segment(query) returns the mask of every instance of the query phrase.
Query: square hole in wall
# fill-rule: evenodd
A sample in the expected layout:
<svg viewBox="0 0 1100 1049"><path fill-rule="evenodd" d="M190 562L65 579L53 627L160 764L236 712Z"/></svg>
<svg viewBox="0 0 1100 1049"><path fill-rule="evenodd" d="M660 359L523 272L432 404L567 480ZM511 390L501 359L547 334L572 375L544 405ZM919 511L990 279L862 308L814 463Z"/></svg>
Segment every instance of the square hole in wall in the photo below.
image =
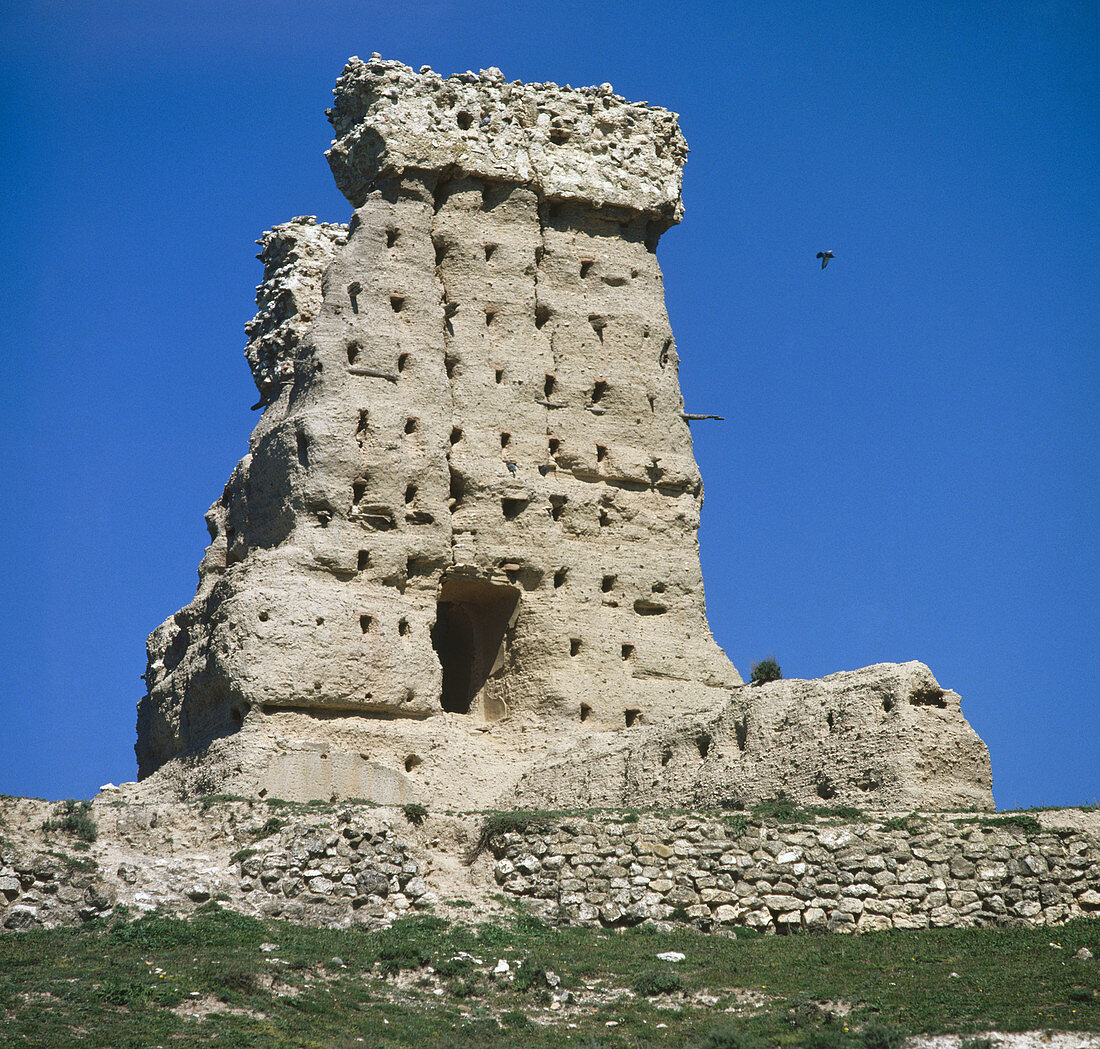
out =
<svg viewBox="0 0 1100 1049"><path fill-rule="evenodd" d="M359 621L361 632L365 634L369 632L373 625L373 616L366 614L364 614L359 617Z"/></svg>
<svg viewBox="0 0 1100 1049"><path fill-rule="evenodd" d="M637 709L626 709L624 713L626 727L632 727L640 719L641 711Z"/></svg>
<svg viewBox="0 0 1100 1049"><path fill-rule="evenodd" d="M625 643L621 647L621 656L624 661L627 661L634 657L635 647L633 644Z"/></svg>
<svg viewBox="0 0 1100 1049"><path fill-rule="evenodd" d="M617 577L614 575L603 575L601 582L601 590L605 593L611 592L614 586Z"/></svg>
<svg viewBox="0 0 1100 1049"><path fill-rule="evenodd" d="M512 520L519 516L528 505L528 500L516 498L502 498L501 503L503 516L508 520Z"/></svg>
<svg viewBox="0 0 1100 1049"><path fill-rule="evenodd" d="M390 298L391 309L395 312L399 312L405 307L405 297L398 295L391 295Z"/></svg>
<svg viewBox="0 0 1100 1049"><path fill-rule="evenodd" d="M567 575L567 568L559 568L555 573L553 579L553 584L555 588L561 587L565 582Z"/></svg>
<svg viewBox="0 0 1100 1049"><path fill-rule="evenodd" d="M358 571L363 571L370 567L370 552L366 550L358 550L357 567Z"/></svg>
<svg viewBox="0 0 1100 1049"><path fill-rule="evenodd" d="M571 638L569 643L570 649L570 656L574 656L578 655L581 649L581 640L577 638Z"/></svg>

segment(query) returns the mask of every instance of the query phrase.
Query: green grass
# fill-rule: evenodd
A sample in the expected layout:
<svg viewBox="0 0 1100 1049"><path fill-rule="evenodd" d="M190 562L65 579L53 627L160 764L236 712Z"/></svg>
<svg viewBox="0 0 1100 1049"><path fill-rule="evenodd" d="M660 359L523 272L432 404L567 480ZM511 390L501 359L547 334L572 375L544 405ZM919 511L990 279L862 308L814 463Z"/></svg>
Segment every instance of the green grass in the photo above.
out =
<svg viewBox="0 0 1100 1049"><path fill-rule="evenodd" d="M69 835L85 843L91 843L97 841L98 831L92 813L91 801L68 799L57 802L52 815L43 822L42 829L47 834L57 832Z"/></svg>
<svg viewBox="0 0 1100 1049"><path fill-rule="evenodd" d="M773 798L763 800L751 807L751 815L756 820L769 820L783 823L796 822L814 822L815 818L825 818L851 822L862 821L865 817L863 810L852 806L821 806L817 805L803 806L781 794Z"/></svg>
<svg viewBox="0 0 1100 1049"><path fill-rule="evenodd" d="M1100 970L1072 956L1083 945L1100 954L1100 922L1079 920L1056 929L897 930L860 936L705 936L684 930L670 933L552 928L526 915L480 925L454 925L431 915L404 918L383 932L320 929L256 920L211 907L188 920L155 915L70 928L0 935L0 1023L6 1046L186 1047L224 1044L257 1049L345 1049L364 1044L385 1049L431 1045L455 1049L513 1046L521 1033L525 1049L577 1046L745 1049L754 1045L818 1049L893 1049L900 1033L1100 1029ZM195 1019L171 1011L193 1001L218 1002L233 1010ZM661 968L655 955L673 949L686 954L685 961ZM674 994L677 1010L663 1008L649 994ZM574 1001L552 1011L552 996L566 989ZM492 974L500 958L508 959L512 978ZM552 992L547 973L561 978Z"/></svg>
<svg viewBox="0 0 1100 1049"><path fill-rule="evenodd" d="M996 828L1004 828L1023 832L1029 834L1037 834L1042 832L1042 827L1040 823L1034 816L1024 813L1013 813L1002 815L987 815L961 818L957 818L952 821L957 824L976 824L982 826Z"/></svg>

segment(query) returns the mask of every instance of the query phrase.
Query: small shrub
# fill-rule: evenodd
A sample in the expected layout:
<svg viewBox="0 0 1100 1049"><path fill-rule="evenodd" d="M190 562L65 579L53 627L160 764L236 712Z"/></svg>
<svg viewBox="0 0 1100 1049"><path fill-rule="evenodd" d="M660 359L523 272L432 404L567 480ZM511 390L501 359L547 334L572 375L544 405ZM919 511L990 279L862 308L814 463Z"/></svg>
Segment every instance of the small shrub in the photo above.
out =
<svg viewBox="0 0 1100 1049"><path fill-rule="evenodd" d="M652 969L639 974L635 980L633 986L635 993L641 997L651 997L662 994L671 994L683 990L683 981L679 973L669 969Z"/></svg>
<svg viewBox="0 0 1100 1049"><path fill-rule="evenodd" d="M531 831L542 832L550 830L554 824L548 814L527 810L507 811L487 814L483 820L479 838L467 857L466 864L471 865L483 851L490 847L492 838L508 833L524 834Z"/></svg>
<svg viewBox="0 0 1100 1049"><path fill-rule="evenodd" d="M773 654L758 662L751 665L751 681L755 684L761 684L782 679L781 669Z"/></svg>
<svg viewBox="0 0 1100 1049"><path fill-rule="evenodd" d="M424 805L417 803L410 803L403 805L402 810L407 822L415 826L420 826L424 821L428 814L428 810Z"/></svg>
<svg viewBox="0 0 1100 1049"><path fill-rule="evenodd" d="M542 987L548 986L545 968L534 961L529 957L525 957L517 968L514 975L513 986L518 991L525 992L536 986Z"/></svg>
<svg viewBox="0 0 1100 1049"><path fill-rule="evenodd" d="M91 802L69 799L56 803L53 817L44 821L42 828L45 832L57 831L68 834L88 843L96 841L98 834L95 822L91 815L92 808Z"/></svg>
<svg viewBox="0 0 1100 1049"><path fill-rule="evenodd" d="M479 997L484 992L484 985L475 977L457 979L448 983L447 987L450 994L455 998L462 999Z"/></svg>
<svg viewBox="0 0 1100 1049"><path fill-rule="evenodd" d="M253 856L257 855L258 850L254 848L243 848L233 853L230 858L231 862L236 863L242 863Z"/></svg>
<svg viewBox="0 0 1100 1049"><path fill-rule="evenodd" d="M272 836L282 830L286 823L284 819L274 816L270 816L261 827L253 833L254 840L258 841Z"/></svg>
<svg viewBox="0 0 1100 1049"><path fill-rule="evenodd" d="M530 1026L530 1021L526 1014L518 1010L507 1010L501 1014L500 1019L503 1026L510 1028L514 1028L521 1029Z"/></svg>
<svg viewBox="0 0 1100 1049"><path fill-rule="evenodd" d="M697 1049L763 1049L762 1043L755 1037L730 1027L723 1027L712 1030L697 1045Z"/></svg>
<svg viewBox="0 0 1100 1049"><path fill-rule="evenodd" d="M896 1028L876 1022L872 1022L861 1029L860 1036L864 1049L899 1049L905 1038L904 1033Z"/></svg>

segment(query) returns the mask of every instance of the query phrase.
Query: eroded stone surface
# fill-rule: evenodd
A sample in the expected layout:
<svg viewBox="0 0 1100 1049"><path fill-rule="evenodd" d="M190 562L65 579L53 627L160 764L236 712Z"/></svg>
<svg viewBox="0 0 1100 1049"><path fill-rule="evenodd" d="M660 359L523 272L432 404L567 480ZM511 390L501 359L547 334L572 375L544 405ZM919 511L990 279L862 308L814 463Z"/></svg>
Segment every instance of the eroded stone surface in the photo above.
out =
<svg viewBox="0 0 1100 1049"><path fill-rule="evenodd" d="M703 494L678 381L679 359L665 309L656 238L680 216L680 170L687 152L673 113L618 98L609 90L506 83L495 70L444 78L373 58L350 61L336 87L331 167L356 210L346 228L300 217L263 235L264 276L247 351L264 410L248 449L207 518L211 535L195 600L152 633L137 748L141 777L160 769L163 789L184 794L216 790L290 798L366 797L389 804L418 800L475 807L501 802L585 804L640 795L651 804L763 797L782 789L803 800L829 796L916 806L926 793L991 807L988 757L953 700L914 706L911 678L948 697L919 664L749 689L715 643L707 625L696 535Z"/></svg>

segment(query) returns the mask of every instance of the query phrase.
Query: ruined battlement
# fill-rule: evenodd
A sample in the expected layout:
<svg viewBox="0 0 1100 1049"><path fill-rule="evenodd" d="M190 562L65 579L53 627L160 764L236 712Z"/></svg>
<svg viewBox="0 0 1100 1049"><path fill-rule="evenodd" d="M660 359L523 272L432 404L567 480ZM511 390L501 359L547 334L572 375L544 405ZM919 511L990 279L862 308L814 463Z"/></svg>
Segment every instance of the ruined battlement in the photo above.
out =
<svg viewBox="0 0 1100 1049"><path fill-rule="evenodd" d="M467 178L523 185L544 201L582 201L599 207L614 206L649 215L662 230L682 218L681 172L688 151L674 112L618 97L609 84L574 89L551 83L508 82L497 68L443 77L424 66L418 74L405 65L373 55L368 62L351 57L336 85L334 105L327 113L336 135L327 156L338 186L354 207L362 206L373 184L416 171L452 179Z"/></svg>

